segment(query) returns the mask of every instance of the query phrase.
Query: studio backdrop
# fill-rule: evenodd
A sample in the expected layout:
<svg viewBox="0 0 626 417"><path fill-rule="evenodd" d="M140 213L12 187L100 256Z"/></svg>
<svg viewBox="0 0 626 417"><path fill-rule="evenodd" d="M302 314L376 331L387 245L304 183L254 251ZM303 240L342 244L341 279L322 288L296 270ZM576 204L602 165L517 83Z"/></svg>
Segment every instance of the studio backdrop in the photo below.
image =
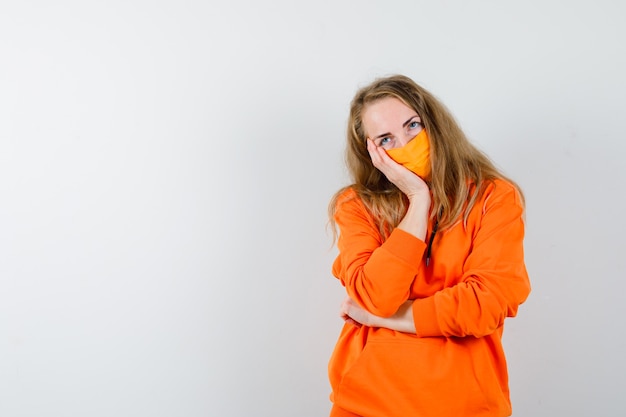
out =
<svg viewBox="0 0 626 417"><path fill-rule="evenodd" d="M357 89L378 77L402 72L422 84L446 104L474 144L487 153L504 172L520 184L527 198L525 255L533 290L517 317L506 322L504 340L509 366L514 417L624 417L624 375L626 371L624 218L626 75L624 4L619 1L375 1L70 1L4 1L0 6L0 401L1 417L326 416L330 408L327 363L342 324L338 311L344 292L330 270L336 253L326 221L329 198L349 181L343 157L349 102Z"/></svg>

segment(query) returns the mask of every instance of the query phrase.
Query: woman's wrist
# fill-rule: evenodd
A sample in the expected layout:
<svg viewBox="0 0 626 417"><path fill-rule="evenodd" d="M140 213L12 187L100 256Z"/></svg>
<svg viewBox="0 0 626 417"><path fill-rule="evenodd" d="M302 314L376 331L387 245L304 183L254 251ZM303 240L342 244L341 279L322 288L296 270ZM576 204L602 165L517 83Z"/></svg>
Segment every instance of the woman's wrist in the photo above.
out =
<svg viewBox="0 0 626 417"><path fill-rule="evenodd" d="M421 199L416 202L410 202L406 214L397 227L417 237L418 239L425 240L428 224L428 217L430 206L430 201L425 202Z"/></svg>
<svg viewBox="0 0 626 417"><path fill-rule="evenodd" d="M415 334L416 333L416 329L412 312L413 300L404 303L393 316L389 318L393 323L393 327L398 331Z"/></svg>

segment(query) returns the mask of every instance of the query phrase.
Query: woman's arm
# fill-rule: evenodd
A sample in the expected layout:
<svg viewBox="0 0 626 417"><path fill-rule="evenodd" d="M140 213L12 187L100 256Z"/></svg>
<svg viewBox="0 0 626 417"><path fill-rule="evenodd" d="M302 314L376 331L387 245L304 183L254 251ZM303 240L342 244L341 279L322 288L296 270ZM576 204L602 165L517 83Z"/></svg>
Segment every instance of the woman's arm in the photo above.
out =
<svg viewBox="0 0 626 417"><path fill-rule="evenodd" d="M482 204L481 226L473 239L473 250L465 261L463 277L458 284L443 289L428 297L407 301L392 315L386 318L375 315L362 308L352 299L345 299L341 309L341 315L349 322L374 327L381 327L425 337L433 336L456 337L474 336L479 337L490 334L503 324L505 318L515 316L519 305L524 302L531 290L523 258L523 207L513 189L500 183L500 190L489 198L487 203Z"/></svg>
<svg viewBox="0 0 626 417"><path fill-rule="evenodd" d="M392 316L409 297L411 285L419 271L419 265L426 247L424 240L428 223L428 212L431 202L428 186L422 179L390 158L383 149L368 141L368 148L374 165L409 198L409 206L407 212L398 226L384 242L380 236L377 225L371 214L352 190L338 200L334 218L340 232L337 244L339 255L333 266L333 274L340 279L350 297L369 311L383 317Z"/></svg>
<svg viewBox="0 0 626 417"><path fill-rule="evenodd" d="M414 299L412 310L417 335L423 337L464 337L468 336L481 337L492 333L503 325L505 318L516 316L519 307L528 297L530 290L530 284L524 261L523 241L524 235L524 208L519 193L512 185L496 179L486 190L482 200L477 202L467 222L477 226L471 237L471 250L463 264L463 272L457 284L444 288L429 297Z"/></svg>
<svg viewBox="0 0 626 417"><path fill-rule="evenodd" d="M424 180L403 166L397 163L391 159L383 148L375 145L372 140L367 139L367 148L374 166L379 170L395 185L406 195L409 201L409 206L407 212L402 220L397 227L413 235L422 240L425 240L428 224L428 218L431 202L430 190Z"/></svg>
<svg viewBox="0 0 626 417"><path fill-rule="evenodd" d="M403 303L395 314L389 317L383 317L377 316L360 307L356 302L347 296L341 304L340 315L345 321L357 326L365 325L371 327L379 327L386 328L402 332L415 334L416 332L412 310L412 299Z"/></svg>

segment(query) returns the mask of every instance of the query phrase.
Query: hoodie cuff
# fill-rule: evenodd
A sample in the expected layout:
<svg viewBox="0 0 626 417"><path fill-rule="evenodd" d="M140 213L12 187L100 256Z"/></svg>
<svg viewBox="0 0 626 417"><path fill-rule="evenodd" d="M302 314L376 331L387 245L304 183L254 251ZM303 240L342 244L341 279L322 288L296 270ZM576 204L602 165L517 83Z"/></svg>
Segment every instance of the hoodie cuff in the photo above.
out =
<svg viewBox="0 0 626 417"><path fill-rule="evenodd" d="M394 256L407 263L416 266L420 263L426 248L425 242L411 234L401 229L395 228L383 245L384 249L389 252Z"/></svg>
<svg viewBox="0 0 626 417"><path fill-rule="evenodd" d="M417 336L422 337L426 337L443 336L442 331L438 323L435 303L434 296L415 300L412 307L413 318Z"/></svg>

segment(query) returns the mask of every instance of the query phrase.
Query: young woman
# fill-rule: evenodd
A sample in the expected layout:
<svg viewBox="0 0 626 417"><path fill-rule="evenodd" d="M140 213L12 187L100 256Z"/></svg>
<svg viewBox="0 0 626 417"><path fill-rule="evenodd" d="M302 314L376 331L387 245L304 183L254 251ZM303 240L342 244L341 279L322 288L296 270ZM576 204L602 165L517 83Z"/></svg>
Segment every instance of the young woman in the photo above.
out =
<svg viewBox="0 0 626 417"><path fill-rule="evenodd" d="M504 319L516 315L519 305L528 297L530 286L523 258L524 202L519 188L499 172L484 154L470 143L446 108L427 91L405 76L394 76L377 80L358 92L352 102L348 127L347 164L354 183L338 192L329 207L331 223L338 235L339 254L333 265L333 273L346 288L347 296L340 310L345 323L329 364L333 407L330 416L396 417L417 416L482 416L499 417L511 415L506 362L501 342Z"/></svg>

